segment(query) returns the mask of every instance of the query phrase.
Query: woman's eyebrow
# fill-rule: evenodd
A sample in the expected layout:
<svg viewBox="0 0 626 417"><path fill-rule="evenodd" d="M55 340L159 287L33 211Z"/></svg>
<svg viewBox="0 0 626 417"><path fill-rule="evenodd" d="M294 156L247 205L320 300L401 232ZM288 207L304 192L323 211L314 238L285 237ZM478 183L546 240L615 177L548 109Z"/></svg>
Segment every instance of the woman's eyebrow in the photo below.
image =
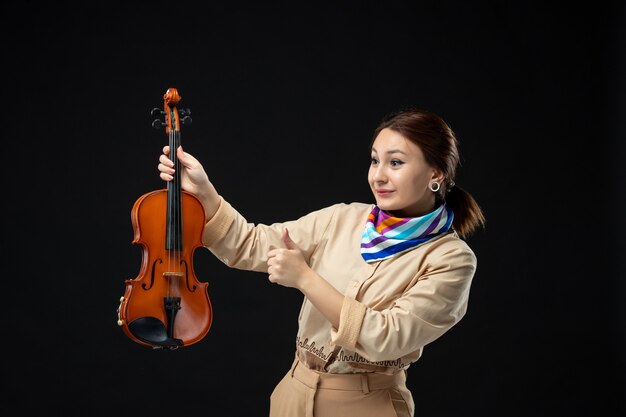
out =
<svg viewBox="0 0 626 417"><path fill-rule="evenodd" d="M386 154L390 154L399 153L404 155L408 155L407 153L399 149L391 149L384 153ZM372 152L378 153L377 152L375 148L372 148Z"/></svg>

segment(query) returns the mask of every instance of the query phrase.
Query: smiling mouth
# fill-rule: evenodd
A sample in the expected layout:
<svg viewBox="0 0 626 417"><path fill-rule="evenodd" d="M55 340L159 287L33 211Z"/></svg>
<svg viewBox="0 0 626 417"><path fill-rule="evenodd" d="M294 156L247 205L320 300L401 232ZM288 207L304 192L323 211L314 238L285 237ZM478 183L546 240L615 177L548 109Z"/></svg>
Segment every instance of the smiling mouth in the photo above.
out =
<svg viewBox="0 0 626 417"><path fill-rule="evenodd" d="M393 191L385 190L377 190L376 193L377 195L382 196L386 196L391 194L392 192Z"/></svg>

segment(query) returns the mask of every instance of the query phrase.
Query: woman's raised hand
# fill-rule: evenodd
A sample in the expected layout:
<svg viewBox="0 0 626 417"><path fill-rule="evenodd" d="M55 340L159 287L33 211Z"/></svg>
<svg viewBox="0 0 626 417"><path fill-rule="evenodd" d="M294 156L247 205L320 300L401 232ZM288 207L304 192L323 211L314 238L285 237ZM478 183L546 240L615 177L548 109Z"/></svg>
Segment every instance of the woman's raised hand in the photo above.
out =
<svg viewBox="0 0 626 417"><path fill-rule="evenodd" d="M207 219L210 219L217 210L219 206L220 198L203 167L201 163L194 157L190 154L183 151L182 147L177 148L177 156L179 163L181 187L184 190L196 196L201 201L205 208ZM175 172L173 161L169 158L170 152L170 146L164 146L163 151L159 158L158 169L160 173L160 178L165 181L171 181Z"/></svg>

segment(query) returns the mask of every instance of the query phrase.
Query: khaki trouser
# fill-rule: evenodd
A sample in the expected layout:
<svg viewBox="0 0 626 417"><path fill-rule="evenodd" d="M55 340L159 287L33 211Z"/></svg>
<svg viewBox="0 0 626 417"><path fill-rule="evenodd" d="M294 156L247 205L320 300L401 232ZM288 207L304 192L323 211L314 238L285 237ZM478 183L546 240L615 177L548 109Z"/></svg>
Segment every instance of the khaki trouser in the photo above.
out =
<svg viewBox="0 0 626 417"><path fill-rule="evenodd" d="M275 388L270 398L270 417L410 417L414 416L414 405L411 393L406 386L406 372L399 372L394 375L388 375L375 373L359 374L331 374L310 370L296 359L291 368Z"/></svg>

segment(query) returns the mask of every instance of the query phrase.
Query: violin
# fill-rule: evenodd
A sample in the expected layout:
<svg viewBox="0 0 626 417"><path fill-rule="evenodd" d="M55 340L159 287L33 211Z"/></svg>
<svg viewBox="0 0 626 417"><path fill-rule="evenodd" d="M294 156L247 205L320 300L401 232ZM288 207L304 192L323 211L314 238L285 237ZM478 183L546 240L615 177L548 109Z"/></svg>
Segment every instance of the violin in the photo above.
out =
<svg viewBox="0 0 626 417"><path fill-rule="evenodd" d="M167 188L145 193L136 200L130 213L134 232L133 244L139 245L142 250L142 261L139 273L134 279L125 279L125 294L120 298L117 323L127 337L137 343L157 349L171 350L196 343L206 336L212 323L212 308L208 290L208 283L199 281L194 272L193 254L197 248L202 246L202 234L206 220L204 207L194 195L181 189L180 170L176 150L181 144L181 134L180 125L191 123L190 110L176 108L182 97L175 88L169 88L163 96L164 101L163 110L156 108L152 110L152 116L163 116L165 120L155 119L152 125L160 130L163 126L169 139L170 158L174 164L174 178L167 183Z"/></svg>

